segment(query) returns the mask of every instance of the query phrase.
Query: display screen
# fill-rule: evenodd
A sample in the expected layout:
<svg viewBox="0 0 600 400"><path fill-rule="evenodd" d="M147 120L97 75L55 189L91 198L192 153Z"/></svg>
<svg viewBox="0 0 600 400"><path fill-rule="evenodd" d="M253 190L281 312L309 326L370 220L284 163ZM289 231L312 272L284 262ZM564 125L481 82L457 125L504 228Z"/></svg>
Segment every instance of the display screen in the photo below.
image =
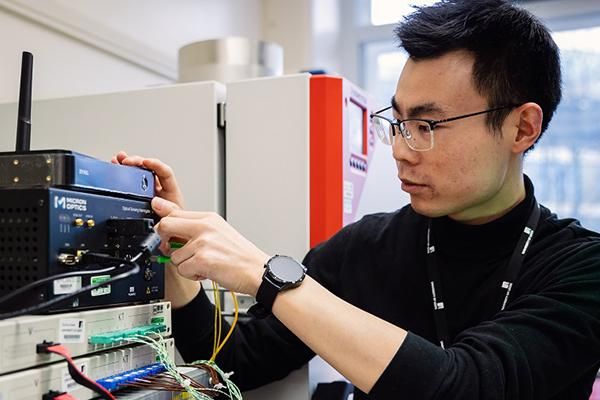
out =
<svg viewBox="0 0 600 400"><path fill-rule="evenodd" d="M364 130L365 128L364 120L365 114L364 109L353 101L349 101L347 110L348 114L348 124L349 136L350 152L354 154L365 154L364 140L366 135Z"/></svg>

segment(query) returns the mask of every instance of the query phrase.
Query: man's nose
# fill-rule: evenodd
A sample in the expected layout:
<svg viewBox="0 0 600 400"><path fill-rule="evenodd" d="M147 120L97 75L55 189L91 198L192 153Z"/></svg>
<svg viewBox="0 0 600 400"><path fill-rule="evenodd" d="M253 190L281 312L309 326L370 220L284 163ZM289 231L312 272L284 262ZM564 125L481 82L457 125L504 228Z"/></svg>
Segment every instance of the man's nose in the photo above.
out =
<svg viewBox="0 0 600 400"><path fill-rule="evenodd" d="M394 137L394 141L392 145L393 156L396 161L411 164L417 164L419 161L421 156L420 152L411 149L406 142L403 136L399 133Z"/></svg>

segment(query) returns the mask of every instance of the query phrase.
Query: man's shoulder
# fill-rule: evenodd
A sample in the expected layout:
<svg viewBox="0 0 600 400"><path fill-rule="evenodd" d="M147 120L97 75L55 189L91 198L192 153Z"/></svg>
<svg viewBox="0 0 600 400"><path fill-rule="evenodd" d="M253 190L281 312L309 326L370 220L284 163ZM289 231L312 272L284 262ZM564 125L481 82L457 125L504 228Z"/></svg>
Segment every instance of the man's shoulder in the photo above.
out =
<svg viewBox="0 0 600 400"><path fill-rule="evenodd" d="M339 289L341 272L344 271L346 279L350 276L357 277L356 273L364 267L373 264L374 260L383 259L387 260L382 264L388 265L393 255L398 253L401 248L408 247L414 249L414 241L421 236L416 234L420 225L425 226L426 218L417 214L409 205L392 212L383 212L365 215L357 221L346 226L328 240L316 246L309 251L303 262L309 269L309 274L323 285L335 293Z"/></svg>
<svg viewBox="0 0 600 400"><path fill-rule="evenodd" d="M536 255L540 259L549 267L560 268L566 268L570 270L574 267L581 267L592 264L595 270L600 274L600 233L587 229L575 218L560 218L542 205L542 217L539 225L534 235L534 241L532 245L532 256Z"/></svg>
<svg viewBox="0 0 600 400"><path fill-rule="evenodd" d="M366 235L370 237L386 234L399 234L403 231L413 231L426 223L426 218L416 213L409 204L393 212L383 212L364 215L361 219L350 225L355 235Z"/></svg>
<svg viewBox="0 0 600 400"><path fill-rule="evenodd" d="M339 231L331 238L315 247L314 250L333 249L341 250L350 248L363 249L367 246L381 246L392 241L402 241L403 235L410 233L414 234L418 230L420 225L425 225L426 219L422 216L418 214L408 205L392 212L382 212L364 215L357 221L347 225Z"/></svg>
<svg viewBox="0 0 600 400"><path fill-rule="evenodd" d="M595 242L600 241L600 233L591 230L582 225L580 221L574 218L561 218L544 206L541 206L542 212L540 223L537 230L540 239L549 239L560 242Z"/></svg>

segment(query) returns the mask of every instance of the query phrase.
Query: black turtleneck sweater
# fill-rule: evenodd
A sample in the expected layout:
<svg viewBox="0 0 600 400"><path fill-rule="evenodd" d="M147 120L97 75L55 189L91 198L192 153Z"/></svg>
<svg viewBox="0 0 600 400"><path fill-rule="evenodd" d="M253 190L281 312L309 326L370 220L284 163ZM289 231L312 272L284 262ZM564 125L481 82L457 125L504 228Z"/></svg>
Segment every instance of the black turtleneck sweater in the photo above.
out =
<svg viewBox="0 0 600 400"><path fill-rule="evenodd" d="M426 233L428 220L407 206L394 213L370 215L343 229L330 240L310 251L304 261L313 277L334 294L364 310L409 331L407 338L368 395L356 390L354 399L557 399L588 400L600 360L600 235L582 228L574 219L559 219L543 206L539 223L505 310L500 312L502 294L499 288L511 255L533 206L533 187L526 178L526 199L500 219L484 225L463 225L443 216L432 221L451 346L438 347L432 307L432 300L426 265ZM235 371L233 379L244 391L281 378L307 362L315 354L273 317L241 323L216 361L225 371ZM208 358L212 347L212 306L203 293L174 314L173 334L185 360Z"/></svg>

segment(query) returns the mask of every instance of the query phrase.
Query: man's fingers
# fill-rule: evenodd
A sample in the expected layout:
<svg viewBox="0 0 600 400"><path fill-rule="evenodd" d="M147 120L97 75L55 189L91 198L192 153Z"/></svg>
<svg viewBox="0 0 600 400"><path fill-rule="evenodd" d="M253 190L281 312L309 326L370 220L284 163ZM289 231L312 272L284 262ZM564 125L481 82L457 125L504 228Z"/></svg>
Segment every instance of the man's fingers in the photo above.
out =
<svg viewBox="0 0 600 400"><path fill-rule="evenodd" d="M121 164L123 160L130 156L124 151L119 151L114 158L116 159L119 164Z"/></svg>
<svg viewBox="0 0 600 400"><path fill-rule="evenodd" d="M163 241L161 241L159 248L160 252L165 255L169 256L171 252L171 248L170 247L169 242Z"/></svg>
<svg viewBox="0 0 600 400"><path fill-rule="evenodd" d="M192 258L190 258L177 266L178 273L182 276L188 279L196 281L206 279L204 275L198 273L198 265L194 262Z"/></svg>
<svg viewBox="0 0 600 400"><path fill-rule="evenodd" d="M129 155L123 151L119 151L112 159L111 161L117 163L124 165L133 166L143 167L146 159L140 156L134 155Z"/></svg>
<svg viewBox="0 0 600 400"><path fill-rule="evenodd" d="M116 155L112 157L111 161L112 163L121 164L123 160L127 158L128 156L128 154L124 151L119 151Z"/></svg>
<svg viewBox="0 0 600 400"><path fill-rule="evenodd" d="M120 163L124 165L140 167L144 167L144 158L139 156L127 156L127 157L120 160Z"/></svg>
<svg viewBox="0 0 600 400"><path fill-rule="evenodd" d="M155 226L155 230L161 237L161 238L169 240L170 238L177 237L182 239L186 242L199 234L202 229L196 220L187 218L165 217Z"/></svg>
<svg viewBox="0 0 600 400"><path fill-rule="evenodd" d="M114 163L130 166L142 167L150 170L154 172L157 184L155 185L157 193L164 192L169 194L171 198L176 198L180 201L181 194L172 169L168 165L157 159L153 158L146 158L135 155L129 155L123 151L120 151L111 161Z"/></svg>
<svg viewBox="0 0 600 400"><path fill-rule="evenodd" d="M118 152L115 157L119 160L121 160L129 156L128 155L125 151L124 151L122 150Z"/></svg>
<svg viewBox="0 0 600 400"><path fill-rule="evenodd" d="M148 158L143 161L144 167L153 171L159 179L163 190L170 192L179 190L178 187L173 170L168 165L157 159L152 158Z"/></svg>
<svg viewBox="0 0 600 400"><path fill-rule="evenodd" d="M194 242L190 241L180 248L172 251L170 255L172 261L175 265L179 265L185 262L194 256L196 252L196 247Z"/></svg>
<svg viewBox="0 0 600 400"><path fill-rule="evenodd" d="M187 211L183 210L175 203L160 197L156 197L152 199L151 205L153 209L161 218L168 217L188 219L193 220L197 220L209 218L218 215L217 213L211 212Z"/></svg>
<svg viewBox="0 0 600 400"><path fill-rule="evenodd" d="M154 197L152 200L151 205L153 209L159 217L164 217L168 215L177 210L180 210L180 207L176 204L168 200L158 197Z"/></svg>
<svg viewBox="0 0 600 400"><path fill-rule="evenodd" d="M154 178L155 182L155 191L157 192L161 192L163 189L159 179L156 175Z"/></svg>

